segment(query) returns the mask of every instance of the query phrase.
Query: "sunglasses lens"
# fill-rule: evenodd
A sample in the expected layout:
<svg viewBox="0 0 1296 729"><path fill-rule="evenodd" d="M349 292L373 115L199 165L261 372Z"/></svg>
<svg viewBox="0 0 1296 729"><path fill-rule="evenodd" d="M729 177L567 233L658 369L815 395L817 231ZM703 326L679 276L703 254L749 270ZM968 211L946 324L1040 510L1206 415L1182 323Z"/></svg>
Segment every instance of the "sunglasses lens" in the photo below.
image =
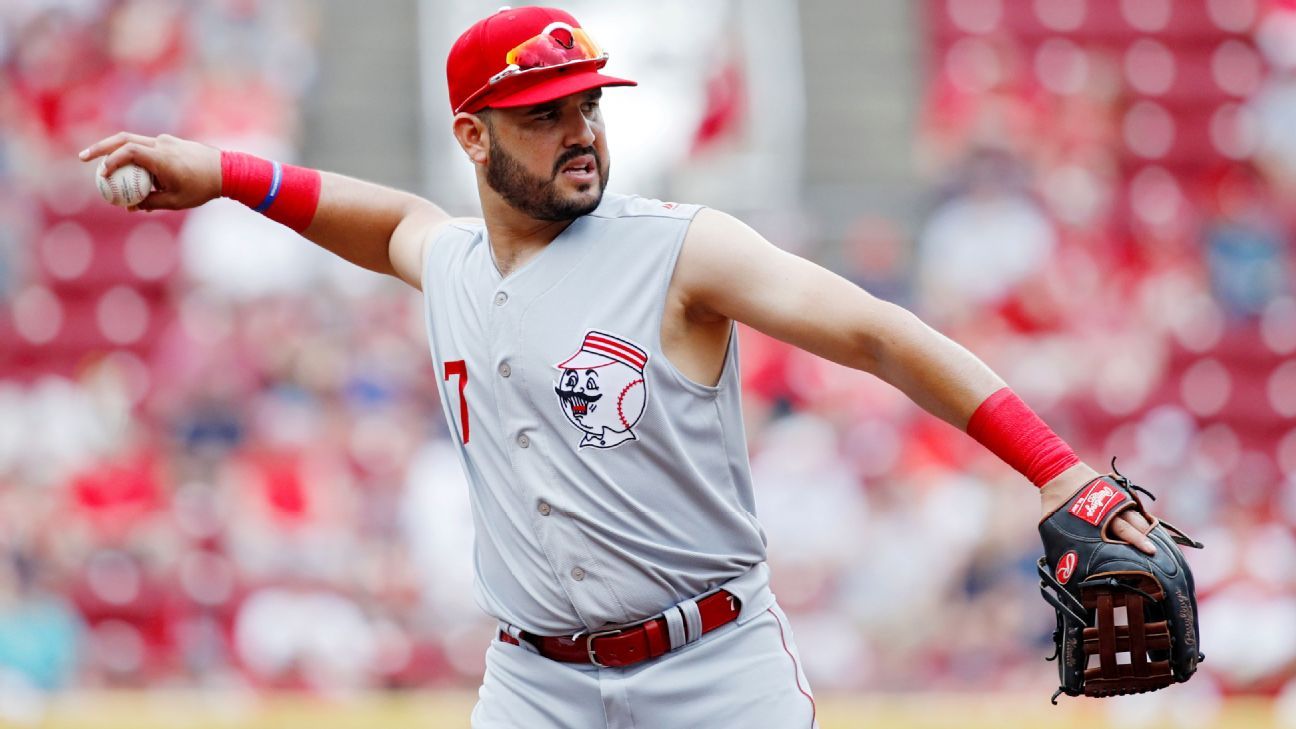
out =
<svg viewBox="0 0 1296 729"><path fill-rule="evenodd" d="M574 29L562 24L555 24L545 32L522 43L509 52L506 57L507 64L516 67L520 71L542 68L597 58L601 53L598 47L582 29Z"/></svg>
<svg viewBox="0 0 1296 729"><path fill-rule="evenodd" d="M582 29L575 29L573 35L577 47L582 48L585 58L596 58L602 55L602 50L594 40Z"/></svg>

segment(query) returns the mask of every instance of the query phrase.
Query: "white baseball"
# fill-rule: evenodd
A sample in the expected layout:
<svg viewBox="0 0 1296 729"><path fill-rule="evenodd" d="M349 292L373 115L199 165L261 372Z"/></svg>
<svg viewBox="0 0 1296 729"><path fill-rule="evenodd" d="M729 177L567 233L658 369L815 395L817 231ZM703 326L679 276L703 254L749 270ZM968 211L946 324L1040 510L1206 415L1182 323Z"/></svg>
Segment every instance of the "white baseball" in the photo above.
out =
<svg viewBox="0 0 1296 729"><path fill-rule="evenodd" d="M135 164L127 164L117 169L108 178L103 177L106 159L101 161L95 173L96 183L103 199L111 204L123 207L133 207L145 199L152 190L151 176L147 170Z"/></svg>

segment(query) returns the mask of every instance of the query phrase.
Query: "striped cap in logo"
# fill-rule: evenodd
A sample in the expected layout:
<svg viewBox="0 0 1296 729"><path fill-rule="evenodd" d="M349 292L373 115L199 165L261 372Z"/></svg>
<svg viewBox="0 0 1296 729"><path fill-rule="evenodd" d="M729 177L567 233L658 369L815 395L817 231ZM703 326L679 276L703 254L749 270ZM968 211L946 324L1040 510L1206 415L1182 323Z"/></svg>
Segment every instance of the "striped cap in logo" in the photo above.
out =
<svg viewBox="0 0 1296 729"><path fill-rule="evenodd" d="M563 362L555 366L560 369L593 369L611 364L613 361L622 363L642 374L648 361L648 354L643 348L623 338L603 332L591 330L585 336L579 351Z"/></svg>

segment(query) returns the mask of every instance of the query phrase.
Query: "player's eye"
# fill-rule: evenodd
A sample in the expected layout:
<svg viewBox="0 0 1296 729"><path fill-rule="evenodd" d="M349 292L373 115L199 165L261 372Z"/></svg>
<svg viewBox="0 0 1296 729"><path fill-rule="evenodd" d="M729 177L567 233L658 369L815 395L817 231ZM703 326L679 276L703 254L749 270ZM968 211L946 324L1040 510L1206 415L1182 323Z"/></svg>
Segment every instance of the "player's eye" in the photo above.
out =
<svg viewBox="0 0 1296 729"><path fill-rule="evenodd" d="M578 377L573 373L567 376L565 385L569 389L574 389L577 385L578 381Z"/></svg>
<svg viewBox="0 0 1296 729"><path fill-rule="evenodd" d="M586 390L590 391L594 391L598 390L598 382L593 378L591 377L587 379L585 387Z"/></svg>

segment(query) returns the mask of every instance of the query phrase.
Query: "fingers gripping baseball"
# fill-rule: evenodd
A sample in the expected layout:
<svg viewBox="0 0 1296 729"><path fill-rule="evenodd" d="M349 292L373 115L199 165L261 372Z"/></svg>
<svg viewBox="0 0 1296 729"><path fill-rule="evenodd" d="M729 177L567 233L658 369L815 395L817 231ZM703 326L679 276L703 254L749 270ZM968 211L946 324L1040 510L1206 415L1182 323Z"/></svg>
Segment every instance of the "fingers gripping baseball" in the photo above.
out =
<svg viewBox="0 0 1296 729"><path fill-rule="evenodd" d="M145 169L152 178L153 190L137 207L143 210L168 209L182 209L196 207L220 195L220 152L213 147L167 135L151 137L121 131L84 149L79 156L84 162L104 157L103 173L105 178L124 165L133 164Z"/></svg>

